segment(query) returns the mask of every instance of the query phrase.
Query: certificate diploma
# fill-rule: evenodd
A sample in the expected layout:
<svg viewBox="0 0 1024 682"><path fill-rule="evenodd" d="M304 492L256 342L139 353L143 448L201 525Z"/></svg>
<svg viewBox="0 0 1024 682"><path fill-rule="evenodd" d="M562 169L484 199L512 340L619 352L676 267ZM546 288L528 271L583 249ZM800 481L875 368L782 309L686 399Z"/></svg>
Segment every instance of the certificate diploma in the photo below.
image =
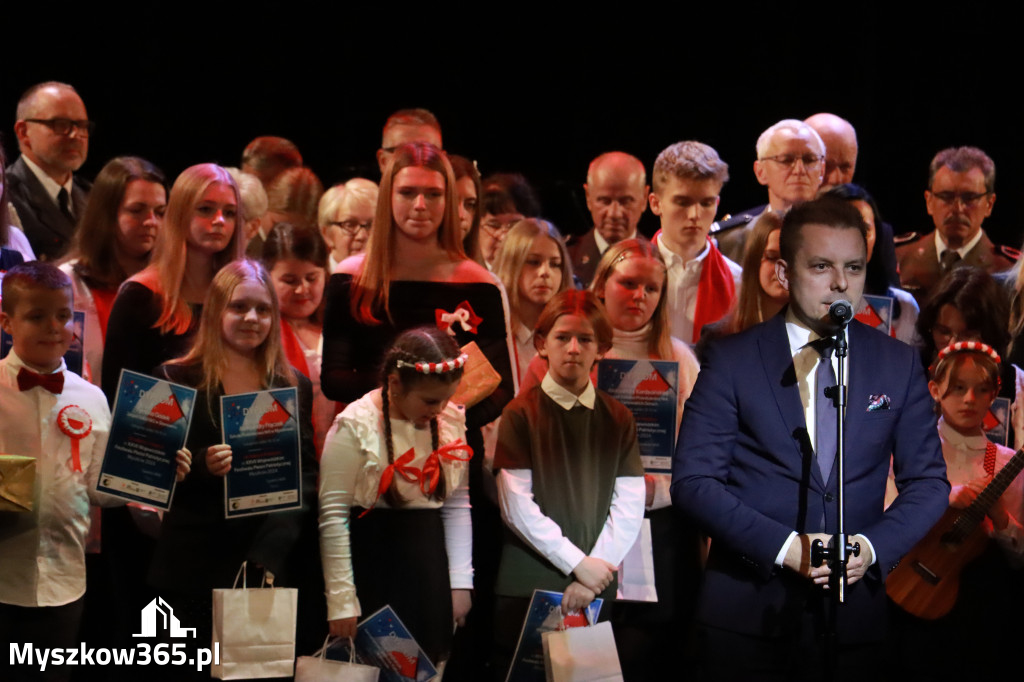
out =
<svg viewBox="0 0 1024 682"><path fill-rule="evenodd" d="M290 387L221 397L221 418L223 442L231 446L232 452L231 468L225 478L225 518L231 518L267 512L301 508L300 428L297 417L298 411L297 388Z"/></svg>
<svg viewBox="0 0 1024 682"><path fill-rule="evenodd" d="M597 387L623 403L632 413L636 422L639 448L644 468L648 474L670 473L677 425L679 365L677 361L604 359L599 362Z"/></svg>
<svg viewBox="0 0 1024 682"><path fill-rule="evenodd" d="M176 452L185 445L196 394L195 389L127 370L122 370L115 399L110 433L97 485L99 492L166 510L170 509L175 487L176 471Z"/></svg>

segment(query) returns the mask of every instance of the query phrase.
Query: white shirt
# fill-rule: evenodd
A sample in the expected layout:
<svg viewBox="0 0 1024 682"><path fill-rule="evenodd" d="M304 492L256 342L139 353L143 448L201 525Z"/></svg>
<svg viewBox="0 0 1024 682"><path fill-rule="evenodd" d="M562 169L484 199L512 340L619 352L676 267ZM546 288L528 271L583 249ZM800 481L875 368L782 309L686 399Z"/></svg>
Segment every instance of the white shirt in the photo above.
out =
<svg viewBox="0 0 1024 682"><path fill-rule="evenodd" d="M710 251L710 242L706 243L704 249L693 259L687 261L667 247L661 234L657 237L657 245L666 264L668 276L665 290L667 297L672 336L688 342L693 336L697 298L703 263ZM734 283L738 291L742 268L723 255L733 277Z"/></svg>
<svg viewBox="0 0 1024 682"><path fill-rule="evenodd" d="M61 189L65 189L68 195L68 209L73 215L74 209L71 197L73 186L73 176L69 175L69 179L64 185L60 185L48 175L26 155L22 154L20 157L41 183L44 189L55 204L59 206L58 196Z"/></svg>
<svg viewBox="0 0 1024 682"><path fill-rule="evenodd" d="M557 523L542 513L533 497L532 486L532 469L501 469L498 480L499 502L504 522L514 533L566 575L571 574L574 568L589 555L618 566L634 543L639 533L643 518L646 488L642 476L616 477L608 518L598 538L588 554L565 537ZM578 404L593 410L597 393L590 381L582 394L577 396L560 386L547 374L541 383L541 388L556 404L568 411Z"/></svg>
<svg viewBox="0 0 1024 682"><path fill-rule="evenodd" d="M5 514L4 524L0 524L0 602L24 607L57 606L75 601L85 593L85 540L89 525L89 499L95 503L116 504L120 502L94 492L110 428L111 417L104 394L96 387L61 367L64 374L64 390L57 396L39 386L23 392L18 389L17 374L24 364L13 350L0 363L0 452L37 458L33 512ZM92 417L92 431L79 442L82 472L72 471L71 439L58 428L58 413L67 405L78 405Z"/></svg>
<svg viewBox="0 0 1024 682"><path fill-rule="evenodd" d="M953 249L960 255L961 259L965 258L968 252L976 246L980 241L982 237L982 231L980 228L973 238L962 247L958 249ZM936 228L934 235L937 257L939 264L941 262L943 251L950 250L939 231Z"/></svg>
<svg viewBox="0 0 1024 682"><path fill-rule="evenodd" d="M949 500L952 505L963 486L980 479L987 485L992 479L984 467L984 457L989 441L981 432L972 436L966 436L953 429L940 416L938 429L947 470L947 477L952 485ZM1010 518L1006 528L992 531L991 537L997 541L1013 566L1020 567L1024 562L1024 530L1020 522L1024 517L1024 479L1019 474L1011 483L1001 497ZM1014 454L1009 448L998 446L995 471L1000 471Z"/></svg>
<svg viewBox="0 0 1024 682"><path fill-rule="evenodd" d="M520 383L526 375L530 363L537 354L536 346L534 344L534 331L520 322L517 326L513 333L515 341L518 365L517 370L519 374Z"/></svg>
<svg viewBox="0 0 1024 682"><path fill-rule="evenodd" d="M349 404L336 419L327 437L320 465L320 482L319 491L321 554L325 577L329 620L361 615L353 575L349 534L349 514L352 506L368 508L374 505L381 475L387 466L387 445L384 439L382 411L378 404L380 388ZM451 462L441 459L441 467L450 494L442 501L423 496L418 483L411 483L395 474L392 486L407 501L405 509L441 508L449 566L450 589L473 589L472 534L468 488L468 462ZM412 447L417 452L410 465L421 469L431 450L430 429L416 429L410 421L392 418L392 440L396 460ZM440 445L445 445L459 439L465 440L465 414L461 407L450 402L438 420ZM384 497L376 501L376 507L388 507Z"/></svg>
<svg viewBox="0 0 1024 682"><path fill-rule="evenodd" d="M27 237L24 233L22 229L14 225L9 225L8 230L8 242L2 245L3 247L20 252L25 262L36 260L36 257Z"/></svg>

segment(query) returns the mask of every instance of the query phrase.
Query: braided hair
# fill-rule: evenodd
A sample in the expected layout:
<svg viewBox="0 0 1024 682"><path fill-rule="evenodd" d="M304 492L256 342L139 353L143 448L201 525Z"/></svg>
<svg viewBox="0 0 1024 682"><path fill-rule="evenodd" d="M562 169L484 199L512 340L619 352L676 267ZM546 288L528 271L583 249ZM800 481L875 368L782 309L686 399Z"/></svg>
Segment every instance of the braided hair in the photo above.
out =
<svg viewBox="0 0 1024 682"><path fill-rule="evenodd" d="M381 394L385 439L389 466L395 461L390 412L390 400L388 382L390 376L395 375L404 390L408 390L418 383L426 381L437 381L449 385L454 384L462 378L463 368L457 368L438 374L424 374L411 366L419 362L439 363L458 358L461 352L453 337L435 327L425 326L406 330L398 336L384 357L381 375ZM390 507L404 506L408 501L399 495L393 483L383 495ZM440 445L438 421L436 417L430 420L431 443L432 451L437 451ZM442 501L447 495L445 478L442 473L430 498Z"/></svg>

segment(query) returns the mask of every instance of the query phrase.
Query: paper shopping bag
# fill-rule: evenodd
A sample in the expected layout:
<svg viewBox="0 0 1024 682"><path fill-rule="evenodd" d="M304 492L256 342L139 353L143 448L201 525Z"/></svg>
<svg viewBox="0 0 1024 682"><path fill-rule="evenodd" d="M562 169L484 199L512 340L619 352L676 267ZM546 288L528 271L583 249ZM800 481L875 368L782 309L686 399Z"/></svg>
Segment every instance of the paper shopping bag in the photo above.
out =
<svg viewBox="0 0 1024 682"><path fill-rule="evenodd" d="M544 633L542 637L547 682L622 682L623 678L610 622L604 622L593 626L572 628Z"/></svg>
<svg viewBox="0 0 1024 682"><path fill-rule="evenodd" d="M463 376L456 391L451 400L468 408L473 406L489 396L500 385L501 377L491 364L475 342L470 342L460 349L469 356L465 367Z"/></svg>
<svg viewBox="0 0 1024 682"><path fill-rule="evenodd" d="M349 662L332 660L325 657L330 638L329 636L321 649L312 656L301 656L296 661L294 682L378 682L379 668L355 663L355 648L354 643L350 637L348 647L350 654Z"/></svg>
<svg viewBox="0 0 1024 682"><path fill-rule="evenodd" d="M33 511L33 502L36 468L36 459L32 457L4 454L0 454L0 511L29 512Z"/></svg>
<svg viewBox="0 0 1024 682"><path fill-rule="evenodd" d="M211 675L218 679L235 679L289 677L293 674L295 659L295 639L297 615L297 590L292 588L246 588L245 583L245 562L238 573L242 580L242 588L238 588L238 576L233 589L213 589L213 644L220 647L220 663L211 665Z"/></svg>

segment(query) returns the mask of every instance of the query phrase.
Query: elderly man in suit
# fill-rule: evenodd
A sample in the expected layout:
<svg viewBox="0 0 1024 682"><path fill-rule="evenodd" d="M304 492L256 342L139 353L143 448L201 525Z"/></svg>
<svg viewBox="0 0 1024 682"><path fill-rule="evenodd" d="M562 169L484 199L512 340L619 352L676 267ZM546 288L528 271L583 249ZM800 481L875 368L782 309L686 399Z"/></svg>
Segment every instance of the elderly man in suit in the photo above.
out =
<svg viewBox="0 0 1024 682"><path fill-rule="evenodd" d="M624 239L635 238L644 239L637 231L637 225L646 207L649 187L646 183L646 173L642 162L634 156L621 152L607 152L597 157L591 162L584 187L587 205L595 227L568 245L574 273L582 285L589 286L601 257L611 245Z"/></svg>
<svg viewBox="0 0 1024 682"><path fill-rule="evenodd" d="M835 356L822 351L837 331L828 314L830 304L844 298L856 306L862 296L866 257L865 227L857 211L845 203L826 198L797 206L786 215L781 232L778 277L790 293L790 305L773 319L711 345L684 414L673 465L673 504L696 520L712 539L698 617L704 635L707 669L712 679L820 679L822 672L829 566L811 567L811 543L818 538L826 543L837 530L836 413L825 397L824 386L835 385ZM912 348L855 321L849 325L849 370L846 377L845 529L862 549L848 564L849 588L837 615L837 680L878 673L886 619L885 576L945 511L949 489L924 375ZM882 511L891 454L899 498Z"/></svg>
<svg viewBox="0 0 1024 682"><path fill-rule="evenodd" d="M90 183L73 176L86 160L91 126L84 104L72 85L51 81L32 86L22 96L17 104L15 130L21 155L7 172L11 203L34 251L41 260L54 260L60 258L68 248L78 219L84 210Z"/></svg>

